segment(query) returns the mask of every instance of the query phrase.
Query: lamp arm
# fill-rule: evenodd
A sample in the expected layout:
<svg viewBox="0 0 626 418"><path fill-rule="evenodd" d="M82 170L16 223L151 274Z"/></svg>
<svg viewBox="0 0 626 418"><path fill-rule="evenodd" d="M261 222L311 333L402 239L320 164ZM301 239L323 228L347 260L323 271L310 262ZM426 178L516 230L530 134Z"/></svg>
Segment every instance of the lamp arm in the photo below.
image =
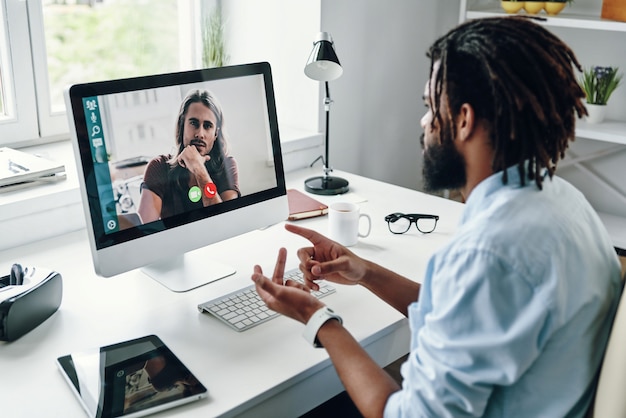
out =
<svg viewBox="0 0 626 418"><path fill-rule="evenodd" d="M326 115L325 138L325 147L324 176L327 177L329 173L333 171L330 165L329 160L329 122L330 106L332 102L331 97L330 99L329 85L328 81L325 81L325 86L326 96L324 102L324 106Z"/></svg>

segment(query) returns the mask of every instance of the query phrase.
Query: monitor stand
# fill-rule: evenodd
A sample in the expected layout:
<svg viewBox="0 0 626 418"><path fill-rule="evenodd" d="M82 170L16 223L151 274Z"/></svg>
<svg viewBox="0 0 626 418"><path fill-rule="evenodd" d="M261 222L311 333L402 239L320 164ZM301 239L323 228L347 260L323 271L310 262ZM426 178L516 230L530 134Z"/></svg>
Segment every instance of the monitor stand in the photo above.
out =
<svg viewBox="0 0 626 418"><path fill-rule="evenodd" d="M201 257L196 253L192 252L163 261L151 264L142 268L141 271L170 290L176 292L185 292L199 287L209 283L235 274L236 270L234 267L212 260Z"/></svg>

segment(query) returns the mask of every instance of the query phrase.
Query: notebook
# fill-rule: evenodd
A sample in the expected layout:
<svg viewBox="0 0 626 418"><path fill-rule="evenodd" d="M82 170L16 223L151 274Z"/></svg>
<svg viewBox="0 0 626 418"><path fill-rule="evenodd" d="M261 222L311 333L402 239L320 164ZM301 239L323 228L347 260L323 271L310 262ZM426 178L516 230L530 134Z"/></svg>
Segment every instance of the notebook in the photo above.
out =
<svg viewBox="0 0 626 418"><path fill-rule="evenodd" d="M296 189L288 189L287 191L289 210L289 215L288 220L295 220L315 217L325 215L328 211L328 206L325 204L320 202L306 194Z"/></svg>
<svg viewBox="0 0 626 418"><path fill-rule="evenodd" d="M58 179L65 178L65 169L63 164L22 151L6 147L0 147L0 187L16 185L16 184L41 181L45 181L48 179ZM64 173L58 176L55 175Z"/></svg>

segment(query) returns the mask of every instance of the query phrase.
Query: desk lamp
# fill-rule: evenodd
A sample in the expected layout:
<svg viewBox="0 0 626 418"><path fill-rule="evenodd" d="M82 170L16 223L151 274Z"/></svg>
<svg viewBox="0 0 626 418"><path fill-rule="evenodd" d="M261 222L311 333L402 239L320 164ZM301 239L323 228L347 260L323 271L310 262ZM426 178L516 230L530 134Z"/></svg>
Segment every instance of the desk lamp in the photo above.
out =
<svg viewBox="0 0 626 418"><path fill-rule="evenodd" d="M305 190L308 192L321 195L335 195L344 193L348 191L348 181L342 178L332 176L328 175L333 171L329 163L329 118L330 106L332 102L330 98L328 82L341 76L343 72L342 68L333 47L333 42L331 36L326 32L320 32L315 39L313 49L310 55L304 70L305 74L311 79L325 82L325 92L326 96L324 102L326 115L325 138L325 157L321 156L311 163L311 167L320 159L322 159L324 175L310 178L305 181Z"/></svg>

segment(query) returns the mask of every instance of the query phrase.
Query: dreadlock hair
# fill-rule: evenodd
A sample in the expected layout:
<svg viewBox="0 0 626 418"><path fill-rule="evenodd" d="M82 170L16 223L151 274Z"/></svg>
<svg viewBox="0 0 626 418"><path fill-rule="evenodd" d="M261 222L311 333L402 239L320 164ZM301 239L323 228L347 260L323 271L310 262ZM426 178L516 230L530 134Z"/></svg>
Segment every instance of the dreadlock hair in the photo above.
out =
<svg viewBox="0 0 626 418"><path fill-rule="evenodd" d="M559 159L563 158L570 141L575 139L575 111L579 118L587 114L581 99L585 97L574 73L573 66L582 71L581 66L572 50L556 36L526 16L514 16L478 19L465 22L437 40L430 48L427 55L431 60L430 74L432 79L435 63L440 62L434 84L430 88L434 111L433 128L436 121L444 132L449 131L455 138L457 129L453 122L462 104L467 103L473 107L477 120L487 124L494 153L492 168L494 172L503 171L503 184L508 183L507 168L517 164L522 186L528 180L534 180L538 188L542 189L543 169L552 177ZM442 105L448 109L446 122L440 111Z"/></svg>

